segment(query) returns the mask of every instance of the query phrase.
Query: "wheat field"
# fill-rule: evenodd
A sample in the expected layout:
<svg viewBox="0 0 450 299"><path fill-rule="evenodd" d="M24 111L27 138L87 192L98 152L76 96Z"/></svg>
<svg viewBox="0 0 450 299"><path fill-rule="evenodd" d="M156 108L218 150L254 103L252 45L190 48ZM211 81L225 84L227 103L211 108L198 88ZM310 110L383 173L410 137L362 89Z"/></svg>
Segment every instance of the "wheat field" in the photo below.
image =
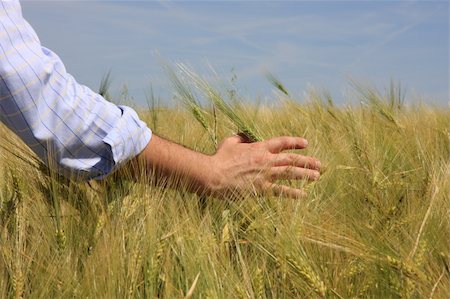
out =
<svg viewBox="0 0 450 299"><path fill-rule="evenodd" d="M109 178L101 182L93 181L85 183L68 181L51 172L14 136L5 127L0 127L0 298L447 298L450 293L450 231L449 214L450 190L450 109L422 104L406 105L402 93L394 85L384 93L368 88L357 88L358 105L336 105L327 93L311 92L300 100L291 96L274 77L271 81L279 91L275 106L248 104L234 93L220 92L197 80L194 88L200 88L209 102L198 101L196 92L172 76L181 105L168 108L160 107L152 97L148 109L140 110L140 115L157 134L196 150L213 154L218 141L238 131L253 135L256 140L285 135L302 136L308 139L310 148L297 152L319 158L324 166L321 179L311 184L303 182L284 182L304 187L308 194L306 198L296 200L268 195L251 195L226 200L187 193L183 187L169 189L157 178L147 177L135 182L125 179Z"/></svg>

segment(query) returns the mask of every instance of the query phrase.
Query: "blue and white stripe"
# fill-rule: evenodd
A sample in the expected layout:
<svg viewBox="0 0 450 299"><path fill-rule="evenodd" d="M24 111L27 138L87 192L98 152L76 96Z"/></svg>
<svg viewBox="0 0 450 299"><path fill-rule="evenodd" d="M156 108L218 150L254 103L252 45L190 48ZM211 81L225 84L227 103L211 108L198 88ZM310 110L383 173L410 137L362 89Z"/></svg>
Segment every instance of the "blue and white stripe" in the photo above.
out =
<svg viewBox="0 0 450 299"><path fill-rule="evenodd" d="M44 162L56 165L58 171L67 176L76 176L83 179L101 178L110 173L117 167L141 152L151 139L151 132L147 125L139 119L135 111L128 107L114 105L87 87L77 83L73 77L67 73L61 59L50 50L42 46L35 32L23 17L19 0L0 0L0 120L23 140Z"/></svg>

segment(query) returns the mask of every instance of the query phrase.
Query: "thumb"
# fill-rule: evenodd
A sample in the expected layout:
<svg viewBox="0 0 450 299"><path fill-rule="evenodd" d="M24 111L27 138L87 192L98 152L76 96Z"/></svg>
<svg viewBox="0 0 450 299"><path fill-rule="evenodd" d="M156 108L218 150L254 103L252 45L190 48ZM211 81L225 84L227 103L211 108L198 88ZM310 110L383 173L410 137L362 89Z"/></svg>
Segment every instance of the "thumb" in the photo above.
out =
<svg viewBox="0 0 450 299"><path fill-rule="evenodd" d="M247 142L245 137L243 135L239 134L238 134L226 138L222 140L218 146L218 148L219 148L225 145L231 145L236 144L243 143Z"/></svg>

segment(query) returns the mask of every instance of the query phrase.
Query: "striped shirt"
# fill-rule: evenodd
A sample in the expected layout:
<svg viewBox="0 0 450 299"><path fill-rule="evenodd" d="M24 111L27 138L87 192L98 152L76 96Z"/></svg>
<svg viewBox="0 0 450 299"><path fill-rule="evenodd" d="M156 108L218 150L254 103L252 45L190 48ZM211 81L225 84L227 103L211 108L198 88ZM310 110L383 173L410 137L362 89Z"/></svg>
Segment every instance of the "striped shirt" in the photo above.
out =
<svg viewBox="0 0 450 299"><path fill-rule="evenodd" d="M151 139L151 132L147 125L139 119L135 111L125 106L118 106L105 100L103 97L77 82L66 70L60 58L50 50L42 46L35 32L22 15L19 0L0 0L0 120L17 135L46 163L55 167L58 172L64 175L84 179L100 179L112 172L119 166L141 152Z"/></svg>

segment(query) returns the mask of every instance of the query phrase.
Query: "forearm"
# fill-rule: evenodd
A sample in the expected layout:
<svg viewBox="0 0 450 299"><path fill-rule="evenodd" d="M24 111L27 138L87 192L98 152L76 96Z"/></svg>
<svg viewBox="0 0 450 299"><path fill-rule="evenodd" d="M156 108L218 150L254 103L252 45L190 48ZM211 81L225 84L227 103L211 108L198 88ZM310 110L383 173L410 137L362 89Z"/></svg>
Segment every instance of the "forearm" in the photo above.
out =
<svg viewBox="0 0 450 299"><path fill-rule="evenodd" d="M170 183L175 184L179 186L180 183L186 187L189 191L200 194L205 193L209 193L213 189L213 185L211 175L214 170L213 163L213 157L205 154L200 153L164 139L158 136L153 135L149 143L143 151L133 162L133 169L141 173L144 171L147 175L151 174L155 175L158 179L164 178Z"/></svg>

